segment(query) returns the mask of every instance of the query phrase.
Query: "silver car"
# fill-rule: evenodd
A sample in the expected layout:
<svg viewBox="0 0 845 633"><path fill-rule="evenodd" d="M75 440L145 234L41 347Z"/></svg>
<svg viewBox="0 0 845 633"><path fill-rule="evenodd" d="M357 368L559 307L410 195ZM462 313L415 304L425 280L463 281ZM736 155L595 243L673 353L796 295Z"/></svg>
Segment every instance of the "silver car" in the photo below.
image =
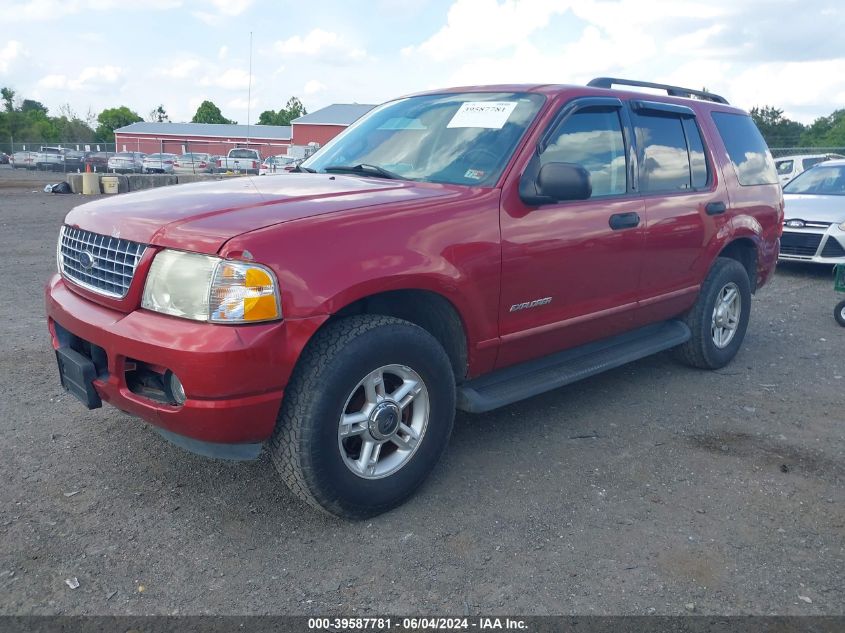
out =
<svg viewBox="0 0 845 633"><path fill-rule="evenodd" d="M142 168L144 173L151 173L168 174L173 173L177 155L172 153L153 153L145 156L142 162Z"/></svg>
<svg viewBox="0 0 845 633"><path fill-rule="evenodd" d="M108 170L120 173L135 172L141 172L143 168L143 161L145 154L138 152L120 152L110 157L107 164Z"/></svg>
<svg viewBox="0 0 845 633"><path fill-rule="evenodd" d="M845 160L832 160L817 165L799 175L783 187L785 205L784 228L781 240L780 259L825 264L845 263Z"/></svg>
<svg viewBox="0 0 845 633"><path fill-rule="evenodd" d="M177 173L191 174L192 173L200 174L205 173L211 173L215 164L212 160L211 154L206 153L187 153L177 157L174 166L174 171Z"/></svg>

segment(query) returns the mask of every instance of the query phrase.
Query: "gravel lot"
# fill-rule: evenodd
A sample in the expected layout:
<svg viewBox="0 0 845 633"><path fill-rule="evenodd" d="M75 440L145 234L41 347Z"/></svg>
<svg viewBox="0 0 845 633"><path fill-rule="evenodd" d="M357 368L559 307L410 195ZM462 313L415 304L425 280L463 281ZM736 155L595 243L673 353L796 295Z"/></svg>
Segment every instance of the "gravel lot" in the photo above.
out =
<svg viewBox="0 0 845 633"><path fill-rule="evenodd" d="M0 614L376 614L687 614L845 614L845 331L832 320L835 295L829 268L780 267L775 280L756 296L744 349L731 365L715 374L687 369L663 354L485 416L458 415L450 449L427 485L406 506L366 523L345 523L320 516L295 500L283 487L267 456L249 464L207 460L173 448L144 423L108 407L90 413L61 390L44 320L42 285L55 268L55 239L63 217L82 197L40 192L56 176L18 173L0 168L0 328L0 582ZM65 583L77 577L77 590Z"/></svg>

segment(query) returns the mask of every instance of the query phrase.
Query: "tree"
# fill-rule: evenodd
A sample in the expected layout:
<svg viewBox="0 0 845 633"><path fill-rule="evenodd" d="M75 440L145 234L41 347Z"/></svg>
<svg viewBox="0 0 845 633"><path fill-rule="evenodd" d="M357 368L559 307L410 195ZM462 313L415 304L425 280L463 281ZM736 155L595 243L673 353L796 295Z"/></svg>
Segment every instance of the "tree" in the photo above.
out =
<svg viewBox="0 0 845 633"><path fill-rule="evenodd" d="M803 146L810 147L841 147L845 146L845 109L840 109L835 111L829 116L818 118L807 128L801 139Z"/></svg>
<svg viewBox="0 0 845 633"><path fill-rule="evenodd" d="M14 90L7 87L3 87L0 91L0 97L4 103L4 105L6 112L13 112L14 108L14 99L16 94Z"/></svg>
<svg viewBox="0 0 845 633"><path fill-rule="evenodd" d="M795 147L802 143L802 136L807 128L799 122L783 117L783 110L771 106L753 107L749 113L769 146L774 148Z"/></svg>
<svg viewBox="0 0 845 633"><path fill-rule="evenodd" d="M79 117L69 104L64 104L59 108L60 116L52 119L56 128L57 136L56 141L70 143L88 143L95 140L95 133L90 124Z"/></svg>
<svg viewBox="0 0 845 633"><path fill-rule="evenodd" d="M41 102L33 100L28 99L24 99L21 103L19 110L24 113L33 112L38 112L42 113L47 116L48 110Z"/></svg>
<svg viewBox="0 0 845 633"><path fill-rule="evenodd" d="M143 120L139 115L125 106L121 106L103 110L97 117L98 126L95 132L97 140L110 143L114 142L114 130Z"/></svg>
<svg viewBox="0 0 845 633"><path fill-rule="evenodd" d="M169 116L166 112L162 104L160 104L154 109L150 112L148 116L148 120L152 122L170 122Z"/></svg>
<svg viewBox="0 0 845 633"><path fill-rule="evenodd" d="M192 119L193 123L231 124L236 123L237 122L225 118L219 108L213 102L206 100L201 103Z"/></svg>
<svg viewBox="0 0 845 633"><path fill-rule="evenodd" d="M259 117L258 124L263 125L277 125L279 126L290 125L293 120L308 113L301 101L296 97L291 97L288 101L285 107L281 109L277 112L270 110L262 112Z"/></svg>

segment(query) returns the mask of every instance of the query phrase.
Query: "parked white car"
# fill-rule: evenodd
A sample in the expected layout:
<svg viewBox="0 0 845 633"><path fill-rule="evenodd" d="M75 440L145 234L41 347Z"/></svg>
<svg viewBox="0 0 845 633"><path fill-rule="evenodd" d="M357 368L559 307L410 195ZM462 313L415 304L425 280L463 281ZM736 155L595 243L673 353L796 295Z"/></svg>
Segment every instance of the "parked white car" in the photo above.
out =
<svg viewBox="0 0 845 633"><path fill-rule="evenodd" d="M800 174L783 188L785 206L784 225L780 248L780 259L825 264L845 263L845 160L831 160L818 165Z"/></svg>
<svg viewBox="0 0 845 633"><path fill-rule="evenodd" d="M215 164L212 160L212 156L207 153L187 153L176 157L176 161L174 164L174 172L179 173L190 174L194 173L199 174L212 172Z"/></svg>
<svg viewBox="0 0 845 633"><path fill-rule="evenodd" d="M138 152L120 152L109 158L107 164L108 170L120 173L137 172L141 172L143 168L143 161L145 154Z"/></svg>
<svg viewBox="0 0 845 633"><path fill-rule="evenodd" d="M150 173L168 174L174 172L174 166L177 158L177 154L167 153L154 153L144 156L142 163L142 168L144 173Z"/></svg>
<svg viewBox="0 0 845 633"><path fill-rule="evenodd" d="M775 159L775 164L779 180L783 186L797 176L815 165L828 160L845 158L844 156L832 153L824 154L807 154L786 156Z"/></svg>
<svg viewBox="0 0 845 633"><path fill-rule="evenodd" d="M280 173L289 173L302 159L285 155L274 155L264 159L259 170L259 175L266 175Z"/></svg>

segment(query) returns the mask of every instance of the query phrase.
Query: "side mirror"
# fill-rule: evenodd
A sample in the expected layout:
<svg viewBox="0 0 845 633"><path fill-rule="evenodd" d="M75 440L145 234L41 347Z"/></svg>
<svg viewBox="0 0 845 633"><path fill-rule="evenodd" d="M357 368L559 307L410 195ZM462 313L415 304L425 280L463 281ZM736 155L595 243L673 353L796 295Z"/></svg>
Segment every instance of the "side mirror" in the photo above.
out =
<svg viewBox="0 0 845 633"><path fill-rule="evenodd" d="M572 200L584 200L589 199L592 193L592 189L589 172L580 165L560 162L551 162L542 166L536 178L536 187L538 195L548 199L553 202Z"/></svg>

